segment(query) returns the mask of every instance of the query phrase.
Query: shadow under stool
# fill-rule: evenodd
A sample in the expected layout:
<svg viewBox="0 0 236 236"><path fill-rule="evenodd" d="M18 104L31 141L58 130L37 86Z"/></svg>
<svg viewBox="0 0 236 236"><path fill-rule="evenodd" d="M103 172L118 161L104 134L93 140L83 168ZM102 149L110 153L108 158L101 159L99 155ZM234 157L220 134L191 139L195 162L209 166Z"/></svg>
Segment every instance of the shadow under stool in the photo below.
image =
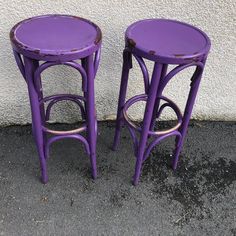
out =
<svg viewBox="0 0 236 236"><path fill-rule="evenodd" d="M48 179L46 167L46 161L48 157L49 147L53 142L66 138L72 138L81 141L84 145L86 151L90 158L92 169L92 177L96 178L97 174L96 161L96 149L97 127L94 94L94 81L100 58L100 53L102 36L101 31L98 26L88 20L74 16L64 15L45 15L27 19L15 25L10 32L10 37L16 62L22 75L27 83L32 117L32 129L39 157L41 169L41 179L43 183L47 183ZM82 84L83 96L72 94L55 94L44 98L41 79L41 73L48 68L57 65L65 65L73 68L81 74L82 80ZM53 105L64 100L73 102L78 105L82 115L83 120L85 120L84 125L74 130L64 131L52 130L46 126L50 118L50 112ZM81 135L82 132L87 135Z"/></svg>
<svg viewBox="0 0 236 236"><path fill-rule="evenodd" d="M125 48L123 52L123 65L120 89L117 114L116 126L113 149L116 150L119 142L121 129L123 125L127 126L131 135L134 146L134 151L136 159L135 173L133 179L133 184L137 185L140 177L142 165L149 155L151 151L159 142L168 137L175 136L175 145L172 168L176 169L179 156L181 151L197 93L207 57L210 47L210 41L206 34L197 28L185 23L172 20L160 19L149 19L136 22L129 26L125 34ZM196 68L191 78L190 89L185 108L183 115L177 105L170 99L162 95L164 89L170 80L181 71L190 67ZM132 67L132 60L134 57L137 61L143 74L145 93L131 98L126 101L126 95L129 75L129 71ZM172 108L177 118L177 124L168 130L158 130L154 129L156 121L166 107ZM146 103L144 116L142 124L139 126L128 116L127 111L132 105L139 101L145 101ZM144 59L155 62L151 78L149 80L149 74ZM168 65L176 65L176 67L168 72Z"/></svg>

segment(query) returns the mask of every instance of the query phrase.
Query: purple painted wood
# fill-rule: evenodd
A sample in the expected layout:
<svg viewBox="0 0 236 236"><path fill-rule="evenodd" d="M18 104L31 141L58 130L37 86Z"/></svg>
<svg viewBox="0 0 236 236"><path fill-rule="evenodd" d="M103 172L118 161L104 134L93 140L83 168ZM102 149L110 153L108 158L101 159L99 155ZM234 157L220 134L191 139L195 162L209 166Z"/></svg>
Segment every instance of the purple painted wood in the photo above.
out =
<svg viewBox="0 0 236 236"><path fill-rule="evenodd" d="M125 34L125 38L126 46L124 51L123 66L117 115L116 128L113 147L114 151L116 149L120 139L120 132L123 124L128 126L134 145L136 160L135 174L132 184L137 185L140 177L142 164L147 158L152 149L161 141L171 136L176 136L176 144L173 157L173 169L176 169L179 156L187 130L188 125L199 86L207 56L210 49L210 41L206 34L197 28L185 23L172 20L158 19L149 19L136 22L129 26ZM191 66L197 67L191 79L190 90L185 109L184 114L182 114L176 104L168 98L162 96L163 91L168 82L179 72ZM132 56L137 59L139 65L143 73L145 93L134 97L125 102L128 80L129 71L133 66L129 66L132 60ZM175 126L167 130L154 130L154 124L166 107L170 107L175 112L178 121ZM140 128L130 119L127 113L128 108L136 102L141 101L147 101L143 123ZM149 81L148 71L143 58L156 62L155 64L151 80ZM168 72L168 64L173 64L177 65L174 69ZM160 106L160 100L166 101ZM136 132L141 133L138 139ZM152 141L148 141L152 136Z"/></svg>
<svg viewBox="0 0 236 236"><path fill-rule="evenodd" d="M84 144L85 150L90 157L92 168L92 175L95 179L97 175L96 160L96 146L97 126L94 97L94 79L99 65L102 34L98 26L88 20L74 16L62 15L45 15L24 20L13 27L10 33L10 37L16 62L28 86L29 97L31 106L32 118L32 129L38 152L41 168L42 177L42 182L46 183L48 179L46 168L46 161L48 157L49 148L52 143L58 140L66 138L71 138L79 140ZM84 97L74 94L59 94L43 97L43 92L41 80L41 73L48 68L57 65L66 65L76 69L81 74L82 80L82 88L84 93ZM85 125L75 130L65 131L52 130L46 127L47 122L50 117L50 113L52 106L58 102L64 100L68 100L73 102L78 105L83 117L85 120ZM81 135L82 130L87 132L87 138ZM48 139L47 134L54 135ZM81 59L81 65L76 60ZM40 64L39 61L45 62Z"/></svg>
<svg viewBox="0 0 236 236"><path fill-rule="evenodd" d="M203 59L208 52L210 48L210 41L208 37L204 32L197 28L185 23L172 20L160 19L148 19L136 22L129 26L125 34L126 41L126 45L131 48L133 53L142 57L164 64L184 64L188 63L192 61L199 60Z"/></svg>
<svg viewBox="0 0 236 236"><path fill-rule="evenodd" d="M41 16L30 18L19 23L13 27L10 33L10 36L13 48L18 52L33 59L48 61L68 61L86 57L92 54L100 48L102 35L100 28L90 21L89 20L74 16L62 15L44 15L46 16Z"/></svg>

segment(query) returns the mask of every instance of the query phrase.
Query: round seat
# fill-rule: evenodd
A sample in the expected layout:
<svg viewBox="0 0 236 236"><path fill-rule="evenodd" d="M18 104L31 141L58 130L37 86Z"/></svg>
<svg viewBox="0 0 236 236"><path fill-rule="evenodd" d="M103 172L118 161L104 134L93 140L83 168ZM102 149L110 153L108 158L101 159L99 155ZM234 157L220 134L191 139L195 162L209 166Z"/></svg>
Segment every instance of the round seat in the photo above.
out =
<svg viewBox="0 0 236 236"><path fill-rule="evenodd" d="M158 19L147 19L136 22L128 27L125 34L126 44L134 53L142 57L162 63L171 64L183 64L201 60L206 56L210 48L210 41L206 34L199 29L185 23L179 22L174 20Z"/></svg>
<svg viewBox="0 0 236 236"><path fill-rule="evenodd" d="M96 25L88 20L74 16L62 15L47 15L30 18L22 21L13 27L10 33L11 42L14 49L18 52L33 59L49 61L67 61L85 57L90 55L98 49L101 43L102 34L100 28Z"/></svg>

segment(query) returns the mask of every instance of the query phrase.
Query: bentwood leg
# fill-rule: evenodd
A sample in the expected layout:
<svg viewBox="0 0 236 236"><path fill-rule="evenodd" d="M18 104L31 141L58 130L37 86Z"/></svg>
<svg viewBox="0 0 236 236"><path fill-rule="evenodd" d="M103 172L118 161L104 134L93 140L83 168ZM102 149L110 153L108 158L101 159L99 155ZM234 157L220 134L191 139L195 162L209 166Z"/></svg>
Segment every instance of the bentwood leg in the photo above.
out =
<svg viewBox="0 0 236 236"><path fill-rule="evenodd" d="M43 183L47 183L48 179L46 165L46 160L44 150L44 137L42 127L41 111L40 108L39 97L34 84L33 79L33 78L37 63L36 63L31 59L24 57L25 67L25 77L27 82L31 108L32 120L34 135L38 153L40 162L41 172L41 179Z"/></svg>
<svg viewBox="0 0 236 236"><path fill-rule="evenodd" d="M88 141L90 148L90 158L92 169L92 176L95 180L97 176L96 161L96 140L97 136L96 129L96 119L95 106L94 85L94 73L93 60L93 56L91 55L87 57L85 61L87 70L87 82L88 80L87 88L87 92L85 93L86 97L86 110L87 120L86 118L87 124L87 133Z"/></svg>
<svg viewBox="0 0 236 236"><path fill-rule="evenodd" d="M186 105L183 118L183 121L179 129L180 133L181 133L181 137L176 137L176 146L174 151L172 168L175 170L177 167L177 165L179 157L183 144L187 131L193 108L197 94L201 79L202 74L204 67L197 67L195 71L191 80L191 86Z"/></svg>
<svg viewBox="0 0 236 236"><path fill-rule="evenodd" d="M120 140L120 136L121 128L123 124L123 120L122 109L125 103L126 94L127 90L128 81L129 71L132 66L132 56L130 52L129 52L125 49L123 53L123 64L121 80L118 105L117 113L116 126L114 140L113 146L113 150L116 150Z"/></svg>
<svg viewBox="0 0 236 236"><path fill-rule="evenodd" d="M141 171L142 164L143 162L143 158L145 150L148 137L148 133L150 129L150 125L152 120L152 116L156 98L157 90L161 75L162 67L162 65L160 64L155 63L155 64L152 76L150 88L147 96L147 100L144 117L142 130L138 147L137 157L136 162L134 179L133 180L133 184L137 186L139 179Z"/></svg>
<svg viewBox="0 0 236 236"><path fill-rule="evenodd" d="M150 130L154 130L155 123L157 116L156 118L160 104L160 96L162 95L162 91L158 90L157 89L156 99L154 108L152 116L152 122L151 120ZM168 66L167 64L163 64L161 75L161 76L160 80L164 79L165 76L167 71Z"/></svg>

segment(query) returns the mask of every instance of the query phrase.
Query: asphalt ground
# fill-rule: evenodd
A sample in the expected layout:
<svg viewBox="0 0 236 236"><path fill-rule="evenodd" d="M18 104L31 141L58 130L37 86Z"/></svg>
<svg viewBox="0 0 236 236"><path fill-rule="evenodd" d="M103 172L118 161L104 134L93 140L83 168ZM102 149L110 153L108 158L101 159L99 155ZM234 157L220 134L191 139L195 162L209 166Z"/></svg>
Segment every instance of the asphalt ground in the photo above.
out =
<svg viewBox="0 0 236 236"><path fill-rule="evenodd" d="M170 167L172 151L174 146L174 139L170 138L154 149L144 165L140 182L135 188L131 183L132 176L134 172L135 159L133 153L131 139L127 130L123 130L119 149L115 152L111 150L114 131L114 122L100 122L97 149L97 154L99 177L95 181L91 179L89 159L85 153L82 144L75 140L61 140L51 146L48 167L49 182L45 185L40 182L39 163L35 146L33 140L30 126L16 126L0 128L0 235L162 235L236 235L236 122L206 122L192 121L189 127L188 133L180 159L178 169L174 172ZM73 125L54 125L53 128L70 129ZM163 122L161 126L167 126L169 122Z"/></svg>

